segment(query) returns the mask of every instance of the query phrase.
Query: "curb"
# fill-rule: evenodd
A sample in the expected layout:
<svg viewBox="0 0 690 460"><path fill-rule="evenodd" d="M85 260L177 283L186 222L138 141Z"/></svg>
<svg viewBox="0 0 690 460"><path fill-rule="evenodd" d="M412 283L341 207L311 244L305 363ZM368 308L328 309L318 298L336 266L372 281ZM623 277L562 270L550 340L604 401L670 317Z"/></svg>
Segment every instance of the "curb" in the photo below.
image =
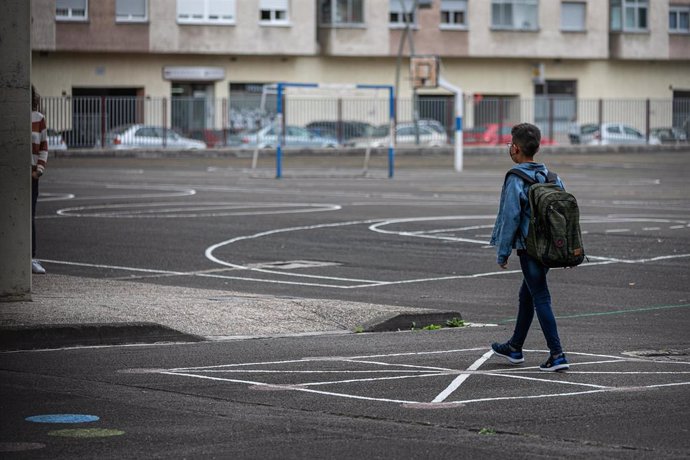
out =
<svg viewBox="0 0 690 460"><path fill-rule="evenodd" d="M10 351L31 350L68 347L73 346L88 346L134 344L149 344L163 342L199 342L205 340L201 337L184 333L175 330L155 323L141 322L126 322L105 324L98 323L84 324L42 325L10 327L0 327L0 351Z"/></svg>
<svg viewBox="0 0 690 460"><path fill-rule="evenodd" d="M462 319L461 313L456 311L432 311L428 313L394 313L383 315L372 320L363 325L363 332L387 332L416 329L419 329L432 324L441 325L445 325L447 320L458 319Z"/></svg>

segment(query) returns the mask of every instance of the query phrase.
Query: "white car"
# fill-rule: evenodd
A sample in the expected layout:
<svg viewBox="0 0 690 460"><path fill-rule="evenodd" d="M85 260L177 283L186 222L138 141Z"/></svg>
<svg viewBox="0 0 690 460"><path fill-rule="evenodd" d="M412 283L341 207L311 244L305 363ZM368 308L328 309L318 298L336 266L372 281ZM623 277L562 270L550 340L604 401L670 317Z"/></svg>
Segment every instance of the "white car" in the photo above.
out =
<svg viewBox="0 0 690 460"><path fill-rule="evenodd" d="M207 148L205 142L184 137L172 130L157 126L135 124L133 125L125 125L115 128L107 133L106 138L106 146L115 149L150 148L166 148L186 150L202 150Z"/></svg>
<svg viewBox="0 0 690 460"><path fill-rule="evenodd" d="M648 139L638 130L628 125L617 123L604 123L596 130L586 136L582 135L581 142L590 145L630 144L646 144Z"/></svg>
<svg viewBox="0 0 690 460"><path fill-rule="evenodd" d="M62 151L67 150L67 146L61 134L52 129L47 129L48 151Z"/></svg>
<svg viewBox="0 0 690 460"><path fill-rule="evenodd" d="M389 144L389 125L381 125L373 130L369 136L350 140L348 146L361 147L365 147L369 146L376 148L387 147ZM447 145L448 139L445 132L441 132L433 126L425 123L418 124L419 142L419 146L435 147L439 147ZM397 145L416 145L416 132L414 123L403 123L396 126L396 137Z"/></svg>
<svg viewBox="0 0 690 460"><path fill-rule="evenodd" d="M306 147L329 148L337 147L338 143L337 139L333 137L317 135L305 128L289 125L285 127L285 134L281 145L285 147ZM277 131L272 124L255 133L246 135L242 139L243 145L261 148L276 148L278 143Z"/></svg>

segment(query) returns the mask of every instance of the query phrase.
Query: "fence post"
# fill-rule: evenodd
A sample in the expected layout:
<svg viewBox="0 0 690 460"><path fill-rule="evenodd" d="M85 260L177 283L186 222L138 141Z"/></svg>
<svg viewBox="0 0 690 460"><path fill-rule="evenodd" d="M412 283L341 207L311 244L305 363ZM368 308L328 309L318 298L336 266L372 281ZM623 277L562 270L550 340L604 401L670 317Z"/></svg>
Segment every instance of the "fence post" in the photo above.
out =
<svg viewBox="0 0 690 460"><path fill-rule="evenodd" d="M599 128L600 130L603 123L603 99L600 98L598 101L598 122Z"/></svg>
<svg viewBox="0 0 690 460"><path fill-rule="evenodd" d="M646 101L646 115L645 132L646 142L649 143L650 131L650 127L651 107L651 103L649 98L647 98Z"/></svg>
<svg viewBox="0 0 690 460"><path fill-rule="evenodd" d="M228 111L227 109L228 105L228 101L225 97L222 100L222 110L223 138L223 146L227 146L228 144L227 134L228 116Z"/></svg>
<svg viewBox="0 0 690 460"><path fill-rule="evenodd" d="M162 143L163 147L167 147L167 98L164 97L162 100L162 109L163 115L162 117L163 121L162 126L163 124L163 138Z"/></svg>
<svg viewBox="0 0 690 460"><path fill-rule="evenodd" d="M101 96L100 116L101 120L101 148L105 148L106 116L106 96Z"/></svg>
<svg viewBox="0 0 690 460"><path fill-rule="evenodd" d="M554 140L553 126L554 124L554 101L553 97L550 97L549 100L549 135L550 139Z"/></svg>

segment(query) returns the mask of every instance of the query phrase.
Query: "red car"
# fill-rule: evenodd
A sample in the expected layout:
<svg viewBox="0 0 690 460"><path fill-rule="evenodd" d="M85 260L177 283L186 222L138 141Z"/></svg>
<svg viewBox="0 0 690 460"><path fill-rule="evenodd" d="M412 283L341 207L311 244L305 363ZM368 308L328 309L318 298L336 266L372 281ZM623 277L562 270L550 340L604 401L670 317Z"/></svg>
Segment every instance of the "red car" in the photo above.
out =
<svg viewBox="0 0 690 460"><path fill-rule="evenodd" d="M474 127L463 131L463 145L504 145L512 141L512 137L511 132L513 125L492 123ZM555 143L552 139L542 136L541 145L552 145Z"/></svg>

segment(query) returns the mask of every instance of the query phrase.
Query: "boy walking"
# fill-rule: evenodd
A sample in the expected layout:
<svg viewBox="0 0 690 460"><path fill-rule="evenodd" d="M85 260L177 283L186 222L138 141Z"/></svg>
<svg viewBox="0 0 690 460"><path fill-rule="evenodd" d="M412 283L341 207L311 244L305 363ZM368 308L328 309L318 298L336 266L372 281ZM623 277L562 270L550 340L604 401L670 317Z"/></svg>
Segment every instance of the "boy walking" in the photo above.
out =
<svg viewBox="0 0 690 460"><path fill-rule="evenodd" d="M515 174L508 174L502 189L499 208L490 243L497 248L497 262L502 269L506 269L513 248L517 249L517 253L523 275L523 280L519 293L519 307L514 332L511 338L505 343L493 343L492 348L495 354L504 358L514 365L524 362L522 348L533 319L535 311L550 351L549 357L539 368L544 371L559 371L568 369L569 365L560 343L556 322L551 305L551 299L546 278L549 269L527 254L525 244L531 212L528 199L529 184ZM534 157L540 147L541 135L539 128L529 123L523 123L514 126L511 131L512 141L508 146L511 159L517 165L512 168L522 171L538 182L546 182L548 171L544 164L535 162ZM557 177L556 184L564 189L561 179Z"/></svg>

